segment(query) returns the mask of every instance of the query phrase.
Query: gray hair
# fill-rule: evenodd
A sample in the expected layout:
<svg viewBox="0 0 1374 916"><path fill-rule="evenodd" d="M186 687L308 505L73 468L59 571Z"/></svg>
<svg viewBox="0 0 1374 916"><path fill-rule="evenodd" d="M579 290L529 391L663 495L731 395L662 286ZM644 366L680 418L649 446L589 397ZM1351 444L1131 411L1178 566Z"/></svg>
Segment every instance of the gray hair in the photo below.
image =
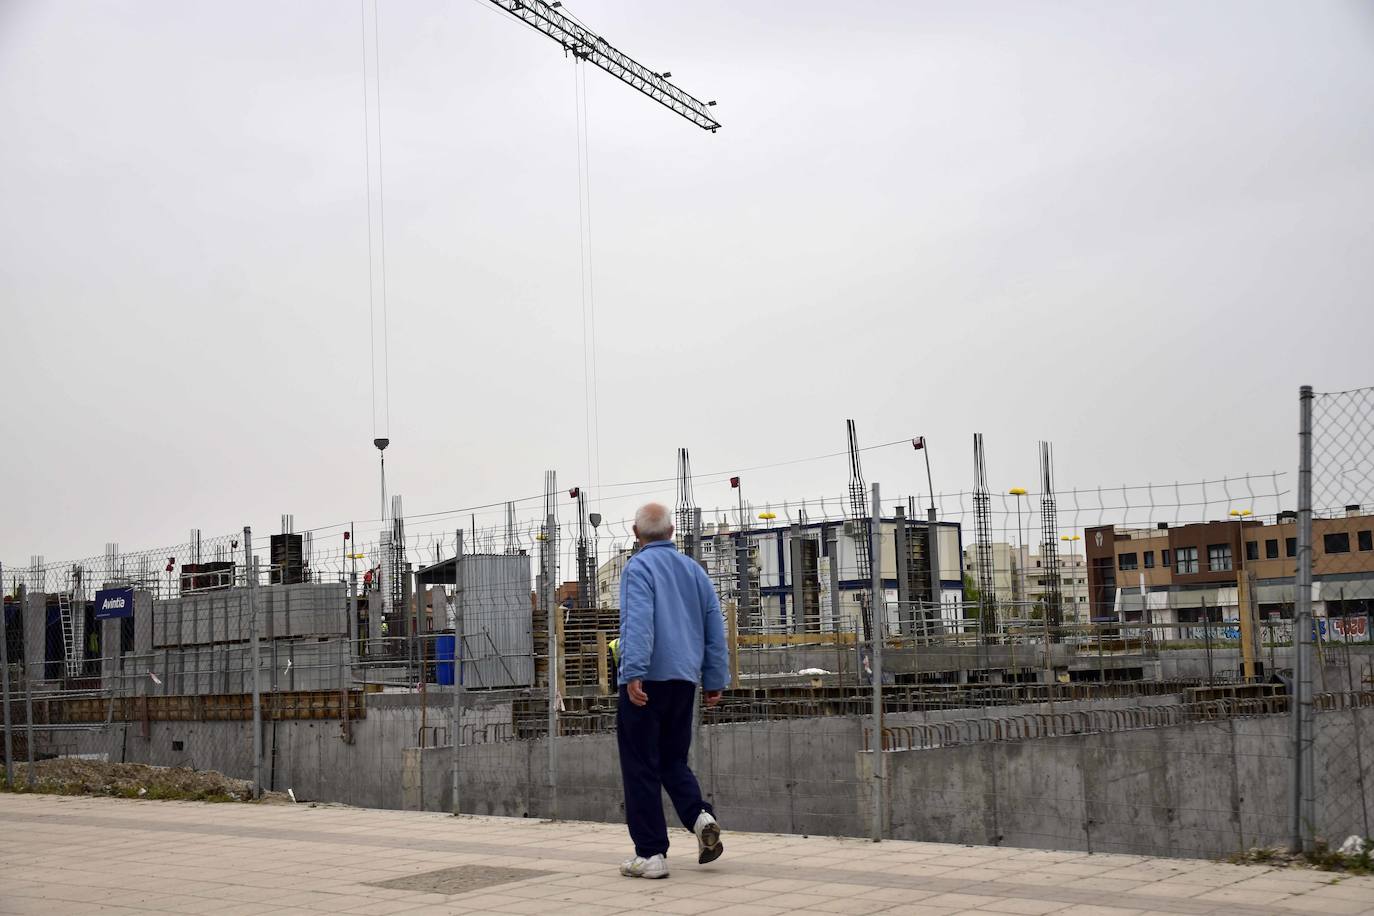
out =
<svg viewBox="0 0 1374 916"><path fill-rule="evenodd" d="M640 507L635 514L634 524L640 537L646 541L664 540L672 536L673 530L673 524L668 508L662 504L651 502Z"/></svg>

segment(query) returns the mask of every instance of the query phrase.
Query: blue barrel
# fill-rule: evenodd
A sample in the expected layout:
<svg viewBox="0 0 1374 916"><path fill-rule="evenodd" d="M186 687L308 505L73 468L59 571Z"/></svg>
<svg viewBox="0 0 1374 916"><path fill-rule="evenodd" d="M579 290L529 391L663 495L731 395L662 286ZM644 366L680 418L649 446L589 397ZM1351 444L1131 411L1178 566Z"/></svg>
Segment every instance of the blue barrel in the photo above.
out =
<svg viewBox="0 0 1374 916"><path fill-rule="evenodd" d="M438 635L435 640L437 683L441 685L454 685L454 655L455 637L451 635Z"/></svg>

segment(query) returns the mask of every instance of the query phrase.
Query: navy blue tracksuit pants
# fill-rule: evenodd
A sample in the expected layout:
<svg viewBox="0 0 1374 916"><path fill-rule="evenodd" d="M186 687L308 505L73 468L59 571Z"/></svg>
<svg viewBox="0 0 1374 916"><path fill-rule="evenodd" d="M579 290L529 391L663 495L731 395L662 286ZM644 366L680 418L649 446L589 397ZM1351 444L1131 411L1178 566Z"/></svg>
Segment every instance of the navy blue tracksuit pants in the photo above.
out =
<svg viewBox="0 0 1374 916"><path fill-rule="evenodd" d="M643 687L649 699L646 707L635 706L628 697L626 686L620 685L617 709L617 735L624 793L626 821L637 855L644 857L668 853L669 843L660 790L667 792L683 825L691 831L701 811L713 812L711 805L703 800L698 782L688 766L688 757L693 731L693 714L697 685L687 681L643 681Z"/></svg>

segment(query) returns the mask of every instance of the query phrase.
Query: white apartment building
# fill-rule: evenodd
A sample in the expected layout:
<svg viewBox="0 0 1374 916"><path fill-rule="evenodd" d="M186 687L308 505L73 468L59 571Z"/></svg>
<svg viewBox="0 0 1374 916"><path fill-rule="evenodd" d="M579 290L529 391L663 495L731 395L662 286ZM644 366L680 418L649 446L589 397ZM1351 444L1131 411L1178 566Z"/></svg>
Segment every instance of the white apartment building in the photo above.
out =
<svg viewBox="0 0 1374 916"><path fill-rule="evenodd" d="M992 544L992 576L994 592L998 600L1016 607L1014 615L1023 617L1045 598L1053 584L1043 553L1029 553L1029 545L1017 546L1001 542ZM1060 550L1059 555L1059 589L1062 597L1065 623L1086 622L1090 621L1086 558L1082 550ZM976 586L979 579L977 550L969 545L964 552L966 571Z"/></svg>

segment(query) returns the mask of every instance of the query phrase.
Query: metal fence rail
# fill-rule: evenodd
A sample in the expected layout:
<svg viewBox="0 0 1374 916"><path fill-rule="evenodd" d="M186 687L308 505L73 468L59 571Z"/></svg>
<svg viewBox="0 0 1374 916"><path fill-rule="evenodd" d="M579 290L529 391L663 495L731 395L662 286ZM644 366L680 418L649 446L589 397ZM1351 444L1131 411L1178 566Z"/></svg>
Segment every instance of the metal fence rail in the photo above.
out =
<svg viewBox="0 0 1374 916"><path fill-rule="evenodd" d="M1044 739L1102 739L1090 753L1115 754L1110 742L1156 731L1168 765L1194 759L1290 781L1291 794L1256 784L1265 825L1290 800L1292 834L1308 845L1368 813L1374 628L1367 596L1330 590L1331 577L1354 569L1305 533L1290 582L1269 587L1265 618L1249 622L1239 593L1224 612L1171 592L1112 609L1087 597L1085 558L1053 554L1056 608L1029 594L1025 564L992 595L970 591L961 551L979 513L1001 552L1023 551L1055 502L1063 528L1201 518L1245 504L1283 512L1283 474L1191 484L1003 496L956 494L891 497L857 479L846 497L704 511L680 504L673 515L693 528L679 539L716 584L730 656L730 685L718 707L698 710L692 762L708 795L735 824L760 829L888 837L937 826L893 825L894 807L907 803L984 805L1018 813L1022 842L1103 844L1105 832L1170 810L1147 799L1128 809L1106 790L1084 790L1094 830L1049 823L1065 796L1024 785L1012 799L976 783L912 789L909 751L951 754L960 773L1015 776L1014 747L1044 749L1047 768L1083 774L1084 745ZM47 760L93 759L219 771L264 792L366 805L522 816L616 819L621 816L616 743L617 677L609 646L619 633L618 580L631 554L628 501L588 517L585 495L561 489L550 471L541 494L474 510L403 517L398 499L385 520L296 532L289 516L272 536L250 530L130 553L111 544L100 558L1 568L6 784L28 785ZM1314 455L1298 476L1308 515L1339 515L1330 501L1366 498L1331 486L1367 485L1368 397L1315 395ZM1209 825L1197 844L1162 840L1148 851L1212 855L1227 834ZM131 589L132 618L96 616L96 594L107 588ZM1198 724L1230 730L1232 745L1191 745L1184 732ZM1274 753L1275 736L1293 727L1286 753ZM1190 817L1215 816L1207 803L1191 802ZM1313 775L1345 771L1348 785ZM1364 549L1352 527L1350 553Z"/></svg>

